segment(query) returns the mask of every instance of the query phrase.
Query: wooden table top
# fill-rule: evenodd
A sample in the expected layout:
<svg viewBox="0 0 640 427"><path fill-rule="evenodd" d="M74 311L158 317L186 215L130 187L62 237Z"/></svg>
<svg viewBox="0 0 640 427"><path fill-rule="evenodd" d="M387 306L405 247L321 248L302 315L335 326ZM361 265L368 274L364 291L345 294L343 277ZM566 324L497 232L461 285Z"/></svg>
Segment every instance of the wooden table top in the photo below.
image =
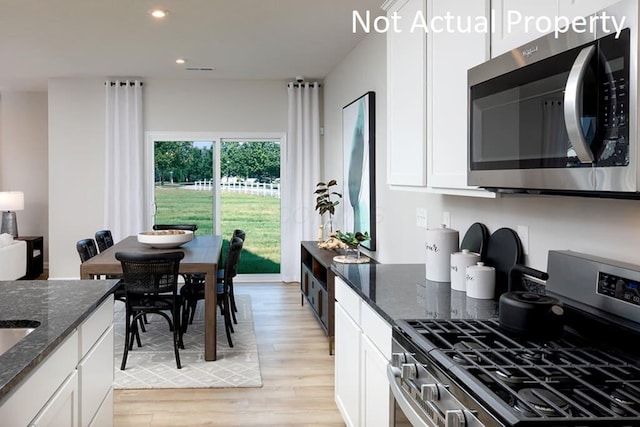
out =
<svg viewBox="0 0 640 427"><path fill-rule="evenodd" d="M222 245L222 238L218 235L196 235L193 240L178 248L172 249L158 249L147 246L137 241L137 236L130 236L126 238L81 264L81 275L114 274L122 273L121 263L115 257L115 252L133 252L142 254L181 251L186 255L180 263L180 273L215 273L217 269L217 263L219 259Z"/></svg>

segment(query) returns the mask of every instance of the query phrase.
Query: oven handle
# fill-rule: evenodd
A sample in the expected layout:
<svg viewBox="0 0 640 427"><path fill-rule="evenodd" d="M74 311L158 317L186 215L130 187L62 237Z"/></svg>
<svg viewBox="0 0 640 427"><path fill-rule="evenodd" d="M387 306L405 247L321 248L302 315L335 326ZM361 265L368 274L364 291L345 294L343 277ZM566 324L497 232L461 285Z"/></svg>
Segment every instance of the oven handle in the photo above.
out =
<svg viewBox="0 0 640 427"><path fill-rule="evenodd" d="M564 108L565 124L568 135L578 159L582 163L594 163L594 156L585 139L583 134L581 121L582 111L582 86L585 72L590 61L595 51L595 46L591 45L583 49L578 55L570 71L565 90L564 99Z"/></svg>
<svg viewBox="0 0 640 427"><path fill-rule="evenodd" d="M427 423L409 403L406 398L396 380L396 378L400 376L401 373L399 369L393 367L390 362L387 366L387 376L391 391L398 405L401 409L408 421L415 427L433 427L432 425Z"/></svg>

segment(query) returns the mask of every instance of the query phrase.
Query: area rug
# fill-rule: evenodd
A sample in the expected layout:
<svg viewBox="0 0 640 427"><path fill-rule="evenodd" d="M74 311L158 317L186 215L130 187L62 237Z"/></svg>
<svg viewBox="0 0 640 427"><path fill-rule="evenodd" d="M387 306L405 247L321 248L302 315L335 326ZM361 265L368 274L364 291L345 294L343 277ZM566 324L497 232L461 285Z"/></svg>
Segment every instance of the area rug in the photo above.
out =
<svg viewBox="0 0 640 427"><path fill-rule="evenodd" d="M235 331L232 335L234 347L229 347L224 328L224 321L218 309L217 336L217 361L204 362L204 303L199 302L193 323L189 327L183 338L185 349L180 350L182 369L177 369L172 344L172 334L165 319L158 315L149 316L146 331L141 333L142 347L135 345L128 355L126 369L120 370L124 340L124 304L116 302L114 319L115 339L115 389L188 388L262 387L262 382L251 305L251 299L249 295L238 294L236 300L238 309L237 318L238 324L234 326Z"/></svg>

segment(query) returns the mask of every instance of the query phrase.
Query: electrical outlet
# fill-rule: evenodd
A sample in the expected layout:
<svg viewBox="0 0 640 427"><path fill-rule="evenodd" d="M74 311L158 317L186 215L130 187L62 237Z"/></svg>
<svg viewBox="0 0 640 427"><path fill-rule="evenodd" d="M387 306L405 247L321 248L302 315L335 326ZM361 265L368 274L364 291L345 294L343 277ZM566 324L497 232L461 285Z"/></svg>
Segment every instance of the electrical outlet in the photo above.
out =
<svg viewBox="0 0 640 427"><path fill-rule="evenodd" d="M426 228L428 227L427 214L427 209L423 208L416 208L416 225L417 227Z"/></svg>
<svg viewBox="0 0 640 427"><path fill-rule="evenodd" d="M443 224L448 228L450 228L451 220L450 216L450 212L446 211L444 212L443 213Z"/></svg>
<svg viewBox="0 0 640 427"><path fill-rule="evenodd" d="M521 242L524 255L528 255L529 251L529 230L528 226L517 225L517 233L519 237Z"/></svg>

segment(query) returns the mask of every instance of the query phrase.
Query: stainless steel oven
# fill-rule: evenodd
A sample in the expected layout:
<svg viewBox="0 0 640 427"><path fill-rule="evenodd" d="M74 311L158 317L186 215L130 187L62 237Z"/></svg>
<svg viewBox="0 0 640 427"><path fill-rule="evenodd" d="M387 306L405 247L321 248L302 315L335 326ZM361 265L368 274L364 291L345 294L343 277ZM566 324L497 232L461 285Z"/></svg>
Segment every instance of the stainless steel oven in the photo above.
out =
<svg viewBox="0 0 640 427"><path fill-rule="evenodd" d="M640 175L637 131L638 113L637 105L638 1L622 1L595 14L593 32L571 27L566 32L552 33L468 70L468 184L495 191L516 192L522 191L543 192L581 193L614 197L640 197ZM603 16L622 24L624 28L619 32L613 31L613 26L603 24Z"/></svg>
<svg viewBox="0 0 640 427"><path fill-rule="evenodd" d="M399 409L413 427L452 426L478 426L629 427L640 425L640 352L637 347L640 337L640 267L568 251L551 251L549 255L547 291L563 301L566 316L565 327L561 336L529 338L515 335L501 329L498 319L434 318L398 320L393 330L393 357L387 368L389 383Z"/></svg>

